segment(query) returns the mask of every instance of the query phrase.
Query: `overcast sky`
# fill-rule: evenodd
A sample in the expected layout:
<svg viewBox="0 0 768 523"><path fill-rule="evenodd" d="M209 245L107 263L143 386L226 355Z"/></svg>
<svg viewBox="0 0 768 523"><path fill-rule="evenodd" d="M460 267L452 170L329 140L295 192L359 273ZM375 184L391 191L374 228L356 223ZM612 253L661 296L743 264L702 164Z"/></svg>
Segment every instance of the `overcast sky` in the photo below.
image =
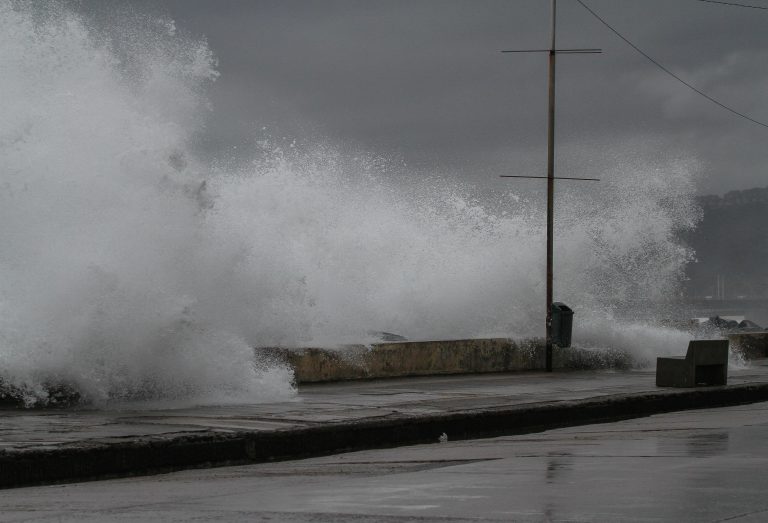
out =
<svg viewBox="0 0 768 523"><path fill-rule="evenodd" d="M500 54L501 49L541 48L548 46L549 0L134 0L135 8L173 17L179 29L207 39L218 59L221 76L210 92L213 108L205 137L206 147L218 154L261 138L265 126L269 135L307 141L320 140L397 159L415 170L441 173L491 187L511 182L497 179L498 174L545 174L546 142L546 54ZM623 155L634 154L651 162L673 158L693 159L701 166L700 194L768 185L768 129L737 117L705 100L659 70L614 35L573 0L558 1L558 43L560 47L600 47L604 54L559 56L557 83L557 167L559 175L590 175L624 162ZM584 0L593 9L638 46L680 76L723 103L762 122L768 122L768 10L747 9L691 0ZM766 0L744 2L768 7Z"/></svg>

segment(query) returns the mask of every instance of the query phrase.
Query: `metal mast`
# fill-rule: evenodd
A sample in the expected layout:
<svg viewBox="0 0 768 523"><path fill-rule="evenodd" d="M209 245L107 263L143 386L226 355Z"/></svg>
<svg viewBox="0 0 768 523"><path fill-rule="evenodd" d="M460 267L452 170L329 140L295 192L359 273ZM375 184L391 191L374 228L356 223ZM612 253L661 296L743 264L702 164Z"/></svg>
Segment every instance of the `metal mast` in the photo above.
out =
<svg viewBox="0 0 768 523"><path fill-rule="evenodd" d="M550 42L548 76L548 126L547 133L548 137L547 146L547 225L546 240L547 244L546 263L546 336L545 340L546 354L546 372L552 372L552 314L553 292L553 229L554 217L553 213L554 195L554 149L555 127L555 87L556 43L556 0L551 0Z"/></svg>
<svg viewBox="0 0 768 523"><path fill-rule="evenodd" d="M556 54L590 54L601 53L601 49L592 48L556 49L556 0L551 0L550 19L550 44L549 49L504 50L503 53L514 53L547 52L549 56L548 79L548 113L547 142L547 176L509 175L502 175L503 178L547 178L547 223L546 240L547 244L546 261L546 331L545 346L546 368L547 372L552 372L553 362L552 316L553 292L553 269L554 179L560 179L590 181L599 181L594 178L564 177L555 177L554 173L555 149L555 76Z"/></svg>

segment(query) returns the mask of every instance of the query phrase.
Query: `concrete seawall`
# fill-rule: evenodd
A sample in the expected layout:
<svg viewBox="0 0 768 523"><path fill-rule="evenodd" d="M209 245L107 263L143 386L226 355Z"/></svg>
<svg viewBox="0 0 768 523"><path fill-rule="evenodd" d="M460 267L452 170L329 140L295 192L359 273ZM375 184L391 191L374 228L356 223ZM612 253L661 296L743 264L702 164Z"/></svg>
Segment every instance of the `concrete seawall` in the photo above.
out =
<svg viewBox="0 0 768 523"><path fill-rule="evenodd" d="M299 348L293 349L277 348L263 349L268 353L293 367L297 383L309 383L416 376L526 371L543 370L545 366L544 340L540 338L517 340L506 338L483 339L445 340L381 343L370 345L352 345L337 349L317 348ZM560 370L567 369L580 370L614 368L626 369L637 363L628 352L620 350L593 350L555 347L553 353L553 367ZM735 333L728 336L732 350L748 359L768 358L768 332Z"/></svg>
<svg viewBox="0 0 768 523"><path fill-rule="evenodd" d="M305 383L431 375L463 374L542 370L545 366L545 351L543 339L515 340L504 338L381 343L369 346L359 345L348 346L338 349L307 348L291 349L264 349L269 353L287 363L294 369L295 378L298 383ZM553 356L553 366L558 369L628 368L632 363L630 356L622 351L596 351L571 348L562 349L556 347Z"/></svg>

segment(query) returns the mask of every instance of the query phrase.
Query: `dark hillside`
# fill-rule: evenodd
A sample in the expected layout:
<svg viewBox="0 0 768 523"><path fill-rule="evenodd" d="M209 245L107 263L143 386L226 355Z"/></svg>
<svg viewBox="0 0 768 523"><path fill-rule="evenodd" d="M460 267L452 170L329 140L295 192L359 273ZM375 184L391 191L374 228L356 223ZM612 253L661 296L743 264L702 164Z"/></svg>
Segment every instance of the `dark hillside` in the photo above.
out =
<svg viewBox="0 0 768 523"><path fill-rule="evenodd" d="M686 272L689 279L686 286L688 297L702 297L706 296L731 298L740 297L768 297L768 187L730 192L723 197L713 196L702 197L700 201L703 211L703 218L696 230L684 235L685 242L696 250L697 263L690 264ZM718 276L724 284L724 297L717 289Z"/></svg>

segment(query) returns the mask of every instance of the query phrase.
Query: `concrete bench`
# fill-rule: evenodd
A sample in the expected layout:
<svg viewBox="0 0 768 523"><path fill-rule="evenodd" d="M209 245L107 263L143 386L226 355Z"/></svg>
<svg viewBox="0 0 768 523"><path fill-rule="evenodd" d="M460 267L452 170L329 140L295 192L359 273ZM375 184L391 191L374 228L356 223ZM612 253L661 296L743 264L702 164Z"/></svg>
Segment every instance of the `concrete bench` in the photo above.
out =
<svg viewBox="0 0 768 523"><path fill-rule="evenodd" d="M726 385L727 381L728 349L728 340L691 340L685 357L657 357L656 385L662 387L694 387L702 385Z"/></svg>

